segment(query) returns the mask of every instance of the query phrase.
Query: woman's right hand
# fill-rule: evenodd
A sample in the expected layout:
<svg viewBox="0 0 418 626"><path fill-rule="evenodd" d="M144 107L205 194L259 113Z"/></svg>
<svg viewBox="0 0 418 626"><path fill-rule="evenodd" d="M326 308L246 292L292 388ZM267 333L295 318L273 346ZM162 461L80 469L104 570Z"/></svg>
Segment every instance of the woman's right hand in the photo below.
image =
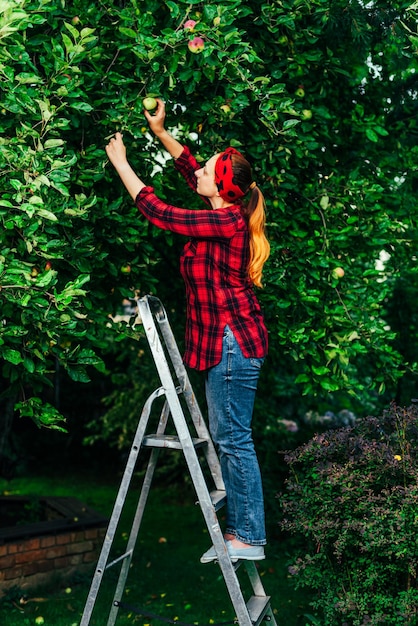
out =
<svg viewBox="0 0 418 626"><path fill-rule="evenodd" d="M165 117L165 104L160 98L156 98L157 103L157 107L153 115L146 110L144 110L144 114L153 133L157 136L165 131L165 125L164 127Z"/></svg>

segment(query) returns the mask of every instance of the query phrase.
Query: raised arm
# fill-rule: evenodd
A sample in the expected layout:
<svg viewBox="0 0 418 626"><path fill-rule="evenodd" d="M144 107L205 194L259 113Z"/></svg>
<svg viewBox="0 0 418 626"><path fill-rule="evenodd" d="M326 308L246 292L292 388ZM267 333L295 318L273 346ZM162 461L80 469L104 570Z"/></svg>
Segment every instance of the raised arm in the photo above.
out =
<svg viewBox="0 0 418 626"><path fill-rule="evenodd" d="M165 104L161 99L157 98L157 108L154 114L150 114L146 109L144 112L145 116L152 131L159 140L174 159L179 158L183 151L183 145L178 141L166 130L164 125L165 119Z"/></svg>
<svg viewBox="0 0 418 626"><path fill-rule="evenodd" d="M136 174L130 165L127 159L126 150L121 133L117 132L110 140L106 147L106 152L109 159L115 168L123 183L131 197L135 200L138 194L145 185L141 179Z"/></svg>

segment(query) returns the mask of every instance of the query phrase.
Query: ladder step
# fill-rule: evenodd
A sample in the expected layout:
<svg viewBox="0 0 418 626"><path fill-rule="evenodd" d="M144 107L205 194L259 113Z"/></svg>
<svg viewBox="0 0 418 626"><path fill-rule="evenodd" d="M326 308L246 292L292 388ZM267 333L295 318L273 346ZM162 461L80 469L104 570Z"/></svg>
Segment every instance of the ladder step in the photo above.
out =
<svg viewBox="0 0 418 626"><path fill-rule="evenodd" d="M161 448L180 449L178 450L184 449L180 441L178 436L174 435L165 435L151 434L144 436L142 443L143 447ZM195 448L199 448L207 445L207 439L193 438L192 441Z"/></svg>
<svg viewBox="0 0 418 626"><path fill-rule="evenodd" d="M252 596L249 600L247 604L247 608L252 622L254 626L258 626L263 619L270 605L270 596Z"/></svg>
<svg viewBox="0 0 418 626"><path fill-rule="evenodd" d="M132 550L129 550L129 551L121 555L115 559L111 562L108 562L105 568L106 569L108 569L112 567L118 563L126 558L131 557L132 553Z"/></svg>
<svg viewBox="0 0 418 626"><path fill-rule="evenodd" d="M226 494L225 490L215 490L210 492L210 495L212 503L215 509L215 511L217 511L226 504Z"/></svg>

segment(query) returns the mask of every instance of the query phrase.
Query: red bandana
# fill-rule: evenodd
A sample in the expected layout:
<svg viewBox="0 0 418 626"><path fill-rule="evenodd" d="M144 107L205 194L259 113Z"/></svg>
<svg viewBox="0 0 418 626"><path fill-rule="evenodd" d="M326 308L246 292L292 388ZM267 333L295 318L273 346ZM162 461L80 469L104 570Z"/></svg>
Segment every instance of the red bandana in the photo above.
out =
<svg viewBox="0 0 418 626"><path fill-rule="evenodd" d="M246 195L236 183L233 176L232 159L232 154L236 154L240 155L239 151L229 146L223 153L221 153L215 164L215 182L218 188L219 194L226 201L232 202Z"/></svg>

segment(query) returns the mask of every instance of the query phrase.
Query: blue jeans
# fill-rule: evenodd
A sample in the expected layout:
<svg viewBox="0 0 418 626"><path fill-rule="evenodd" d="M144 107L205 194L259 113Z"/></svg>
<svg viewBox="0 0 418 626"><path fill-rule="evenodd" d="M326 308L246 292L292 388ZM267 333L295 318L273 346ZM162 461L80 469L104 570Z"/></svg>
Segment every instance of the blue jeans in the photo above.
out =
<svg viewBox="0 0 418 626"><path fill-rule="evenodd" d="M260 470L252 437L251 424L255 397L260 371L264 358L245 358L230 328L226 325L223 337L223 351L220 363L206 371L206 397L208 408L209 426L213 441L218 449L221 468L227 496L227 513L225 533L230 533L242 542L253 545L266 545L266 539L263 493Z"/></svg>

